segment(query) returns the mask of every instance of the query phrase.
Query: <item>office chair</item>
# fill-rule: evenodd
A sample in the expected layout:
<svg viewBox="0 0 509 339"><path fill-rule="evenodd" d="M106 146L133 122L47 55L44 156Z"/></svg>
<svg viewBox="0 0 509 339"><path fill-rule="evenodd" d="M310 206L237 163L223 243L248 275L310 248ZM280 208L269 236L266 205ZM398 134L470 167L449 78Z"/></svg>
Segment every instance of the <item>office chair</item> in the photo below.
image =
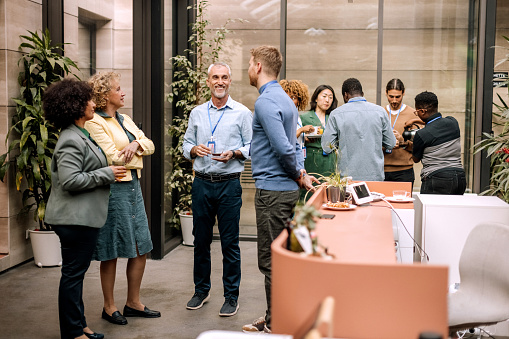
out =
<svg viewBox="0 0 509 339"><path fill-rule="evenodd" d="M460 281L459 290L449 295L449 329L451 334L459 330L467 329L485 325L491 325L509 319L509 225L494 223L484 223L476 226L468 236L461 254L459 265Z"/></svg>

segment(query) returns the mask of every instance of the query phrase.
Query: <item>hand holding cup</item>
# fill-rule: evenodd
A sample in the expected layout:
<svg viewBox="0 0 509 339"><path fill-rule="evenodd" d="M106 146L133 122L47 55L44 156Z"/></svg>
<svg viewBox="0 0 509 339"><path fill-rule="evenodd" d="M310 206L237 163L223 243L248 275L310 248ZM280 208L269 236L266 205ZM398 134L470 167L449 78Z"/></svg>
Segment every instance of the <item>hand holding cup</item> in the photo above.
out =
<svg viewBox="0 0 509 339"><path fill-rule="evenodd" d="M125 167L125 161L123 160L113 160L111 166L109 166L112 170L114 174L116 182L120 182L122 178L126 177L126 173L127 171Z"/></svg>

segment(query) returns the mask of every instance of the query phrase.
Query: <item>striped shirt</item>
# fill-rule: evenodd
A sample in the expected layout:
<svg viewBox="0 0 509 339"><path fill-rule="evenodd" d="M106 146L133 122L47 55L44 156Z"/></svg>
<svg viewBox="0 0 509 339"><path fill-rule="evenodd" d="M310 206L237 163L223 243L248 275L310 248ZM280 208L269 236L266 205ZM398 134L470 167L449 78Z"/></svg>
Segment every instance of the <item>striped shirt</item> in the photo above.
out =
<svg viewBox="0 0 509 339"><path fill-rule="evenodd" d="M432 174L438 171L446 169L462 169L461 156L460 130L457 120L450 116L442 118L441 113L436 113L427 119L425 127L416 132L413 142L413 157L421 160L423 167L421 173L421 178L423 179Z"/></svg>

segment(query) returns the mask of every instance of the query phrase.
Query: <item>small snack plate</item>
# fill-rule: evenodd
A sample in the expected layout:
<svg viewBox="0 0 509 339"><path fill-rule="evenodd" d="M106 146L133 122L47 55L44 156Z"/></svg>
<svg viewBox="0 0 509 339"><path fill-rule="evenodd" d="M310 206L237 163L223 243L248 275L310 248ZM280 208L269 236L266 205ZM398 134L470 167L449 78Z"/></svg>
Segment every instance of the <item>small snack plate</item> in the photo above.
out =
<svg viewBox="0 0 509 339"><path fill-rule="evenodd" d="M358 207L357 206L357 205L350 204L350 206L345 208L337 207L331 207L326 204L323 204L322 207L326 209L338 211L345 211L352 210Z"/></svg>
<svg viewBox="0 0 509 339"><path fill-rule="evenodd" d="M386 196L386 200L390 202L403 203L413 202L416 199L408 197L403 198L387 197Z"/></svg>
<svg viewBox="0 0 509 339"><path fill-rule="evenodd" d="M373 197L373 202L375 202L383 200L384 197L385 199L385 195L381 193L375 192L370 192L372 197Z"/></svg>
<svg viewBox="0 0 509 339"><path fill-rule="evenodd" d="M314 132L310 133L305 133L306 137L311 138L321 138L323 133L323 128L320 126L313 126L315 130Z"/></svg>

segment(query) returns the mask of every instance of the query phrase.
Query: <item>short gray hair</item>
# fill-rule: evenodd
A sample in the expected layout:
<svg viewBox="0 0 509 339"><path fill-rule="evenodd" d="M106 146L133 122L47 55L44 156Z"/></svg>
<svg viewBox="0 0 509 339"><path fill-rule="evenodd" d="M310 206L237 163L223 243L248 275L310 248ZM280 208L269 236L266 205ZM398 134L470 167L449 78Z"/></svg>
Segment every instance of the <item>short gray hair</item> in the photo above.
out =
<svg viewBox="0 0 509 339"><path fill-rule="evenodd" d="M219 66L223 66L227 68L229 73L230 79L231 77L231 69L229 65L223 62L214 62L216 63L212 63L208 68L207 74L209 75L212 68L212 67Z"/></svg>

